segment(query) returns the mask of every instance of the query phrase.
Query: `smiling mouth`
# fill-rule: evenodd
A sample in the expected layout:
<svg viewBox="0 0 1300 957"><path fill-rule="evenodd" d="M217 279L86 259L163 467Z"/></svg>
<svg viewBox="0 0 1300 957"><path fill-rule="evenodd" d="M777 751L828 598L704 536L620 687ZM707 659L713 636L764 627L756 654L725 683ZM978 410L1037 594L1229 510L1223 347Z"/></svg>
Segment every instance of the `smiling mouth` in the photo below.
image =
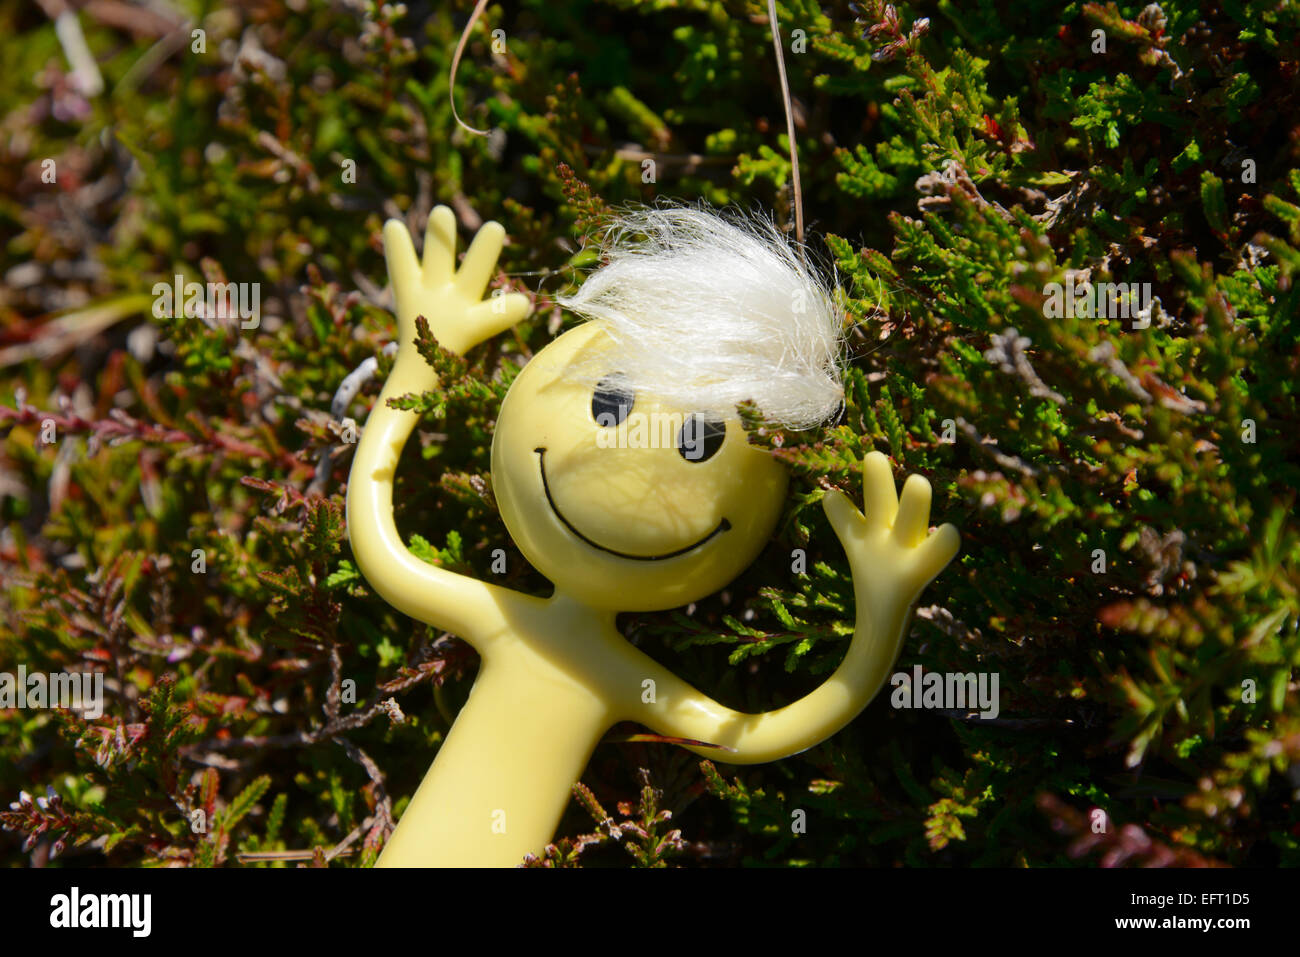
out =
<svg viewBox="0 0 1300 957"><path fill-rule="evenodd" d="M620 558L639 561L658 561L673 558L684 554L703 545L721 533L730 530L731 526L728 520L724 517L715 529L694 543L671 552L649 556L631 554L606 547L594 541L579 530L563 515L553 497L548 485L544 461L545 447L540 447L533 450L539 455L539 467L544 491L548 502L553 512L563 525L580 540L594 548Z"/></svg>

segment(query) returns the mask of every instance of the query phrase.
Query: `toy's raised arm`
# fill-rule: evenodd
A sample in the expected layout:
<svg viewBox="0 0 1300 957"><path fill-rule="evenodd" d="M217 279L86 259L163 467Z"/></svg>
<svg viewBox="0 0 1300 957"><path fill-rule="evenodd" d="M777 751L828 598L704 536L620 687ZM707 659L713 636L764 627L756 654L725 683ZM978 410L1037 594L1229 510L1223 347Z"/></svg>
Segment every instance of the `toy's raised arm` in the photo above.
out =
<svg viewBox="0 0 1300 957"><path fill-rule="evenodd" d="M437 341L458 355L523 318L529 307L528 298L516 293L481 301L503 245L504 229L492 221L482 226L458 272L455 268L455 219L449 208L440 206L429 217L422 265L416 257L409 233L401 223L391 220L384 228L385 255L396 304L400 345L394 367L366 423L350 470L347 493L347 526L354 557L366 580L384 599L405 614L476 642L486 627L500 616L499 604L508 591L425 563L410 552L399 536L393 517L393 479L401 452L418 419L417 413L390 408L388 399L435 386L437 376L415 349L416 317L425 316Z"/></svg>
<svg viewBox="0 0 1300 957"><path fill-rule="evenodd" d="M633 719L662 734L718 744L733 750L693 747L698 754L728 763L741 764L769 762L815 746L847 724L868 704L885 682L902 645L909 609L926 586L959 551L959 534L948 524L927 535L931 495L930 483L915 474L907 480L900 500L896 493L888 459L879 453L870 453L863 464L865 518L841 491L828 493L823 504L848 556L855 588L856 628L850 647L838 670L816 690L784 708L760 714L746 714L724 707L662 668L646 676L655 680L655 703L638 703Z"/></svg>

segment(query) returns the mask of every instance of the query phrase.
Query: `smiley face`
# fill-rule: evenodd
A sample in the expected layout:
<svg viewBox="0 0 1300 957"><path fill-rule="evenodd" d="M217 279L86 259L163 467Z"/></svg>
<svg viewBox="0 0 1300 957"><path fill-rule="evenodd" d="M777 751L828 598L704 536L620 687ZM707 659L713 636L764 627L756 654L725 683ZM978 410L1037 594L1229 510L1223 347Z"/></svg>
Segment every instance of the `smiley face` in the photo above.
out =
<svg viewBox="0 0 1300 957"><path fill-rule="evenodd" d="M492 448L493 487L507 528L526 558L562 591L595 607L622 610L658 610L682 605L721 589L754 560L773 531L786 495L788 476L780 462L748 444L739 418L669 407L651 395L633 393L615 368L601 368L612 343L602 324L594 320L567 332L536 355L513 382L500 411ZM602 369L595 386L574 370Z"/></svg>

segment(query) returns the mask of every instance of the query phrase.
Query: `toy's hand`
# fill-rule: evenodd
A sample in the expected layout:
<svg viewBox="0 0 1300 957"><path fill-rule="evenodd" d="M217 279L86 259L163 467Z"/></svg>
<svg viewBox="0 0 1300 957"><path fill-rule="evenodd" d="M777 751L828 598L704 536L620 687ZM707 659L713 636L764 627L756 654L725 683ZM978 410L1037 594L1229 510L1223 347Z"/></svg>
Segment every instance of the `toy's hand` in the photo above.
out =
<svg viewBox="0 0 1300 957"><path fill-rule="evenodd" d="M956 528L947 524L928 535L931 487L922 477L911 475L898 498L889 460L875 451L863 460L865 517L841 491L831 491L824 499L824 508L849 558L856 602L854 636L838 669L814 691L778 710L748 715L720 705L654 662L649 665L657 689L654 702L639 704L638 683L630 678L620 684L628 688L631 700L622 707L625 715L660 734L710 743L689 748L704 756L729 763L748 764L776 760L817 745L853 719L884 686L907 633L908 611L923 589L957 553L960 542Z"/></svg>
<svg viewBox="0 0 1300 957"><path fill-rule="evenodd" d="M476 235L459 270L455 270L456 224L454 213L446 206L437 206L428 219L422 262L417 258L410 234L404 224L397 220L388 220L383 231L385 257L396 304L400 340L399 356L414 355L415 319L423 314L440 346L460 355L522 319L530 309L529 298L517 292L482 299L502 249L505 231L497 222L484 223Z"/></svg>
<svg viewBox="0 0 1300 957"><path fill-rule="evenodd" d="M827 494L822 505L847 554L856 591L877 614L887 609L907 609L925 586L943 570L960 549L960 537L956 528L949 523L928 534L932 486L923 477L914 474L907 479L900 499L896 492L889 458L877 451L866 455L863 466L865 516L837 489Z"/></svg>

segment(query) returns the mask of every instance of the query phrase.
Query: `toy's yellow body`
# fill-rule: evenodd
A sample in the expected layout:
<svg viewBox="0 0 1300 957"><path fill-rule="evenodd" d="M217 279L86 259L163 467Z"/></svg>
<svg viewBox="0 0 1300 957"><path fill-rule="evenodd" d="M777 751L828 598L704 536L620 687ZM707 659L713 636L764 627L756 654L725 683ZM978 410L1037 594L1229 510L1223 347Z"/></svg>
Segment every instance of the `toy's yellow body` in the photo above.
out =
<svg viewBox="0 0 1300 957"><path fill-rule="evenodd" d="M950 525L928 533L930 485L913 475L898 499L887 458L875 452L864 461L865 518L840 491L827 494L824 507L850 559L857 606L855 635L842 665L819 689L785 708L758 715L738 713L715 702L624 641L613 622L618 611L664 609L688 603L722 588L752 561L772 532L787 488L784 467L747 443L737 418L726 423L721 443L694 460L675 447L641 448L626 440L637 415L677 424L689 411L665 409L650 396L636 396L615 420L596 421L591 388L565 371L598 360L608 341L599 322L568 331L530 361L512 385L499 416L492 450L494 490L507 527L523 554L556 585L552 598L531 597L430 566L407 551L392 520L393 471L418 416L387 407L388 398L434 387L434 374L413 347L416 316L424 314L441 345L459 354L524 317L528 300L516 294L480 302L500 251L503 229L486 224L454 274L455 220L443 206L431 214L422 265L403 226L387 224L385 246L399 323L399 357L365 427L349 477L348 532L357 564L375 590L401 612L467 639L483 661L472 692L379 861L382 866L511 866L546 846L599 737L618 721L636 721L661 734L710 744L691 749L727 763L767 762L815 746L855 717L882 686L899 651L911 603L957 552L958 535Z"/></svg>

